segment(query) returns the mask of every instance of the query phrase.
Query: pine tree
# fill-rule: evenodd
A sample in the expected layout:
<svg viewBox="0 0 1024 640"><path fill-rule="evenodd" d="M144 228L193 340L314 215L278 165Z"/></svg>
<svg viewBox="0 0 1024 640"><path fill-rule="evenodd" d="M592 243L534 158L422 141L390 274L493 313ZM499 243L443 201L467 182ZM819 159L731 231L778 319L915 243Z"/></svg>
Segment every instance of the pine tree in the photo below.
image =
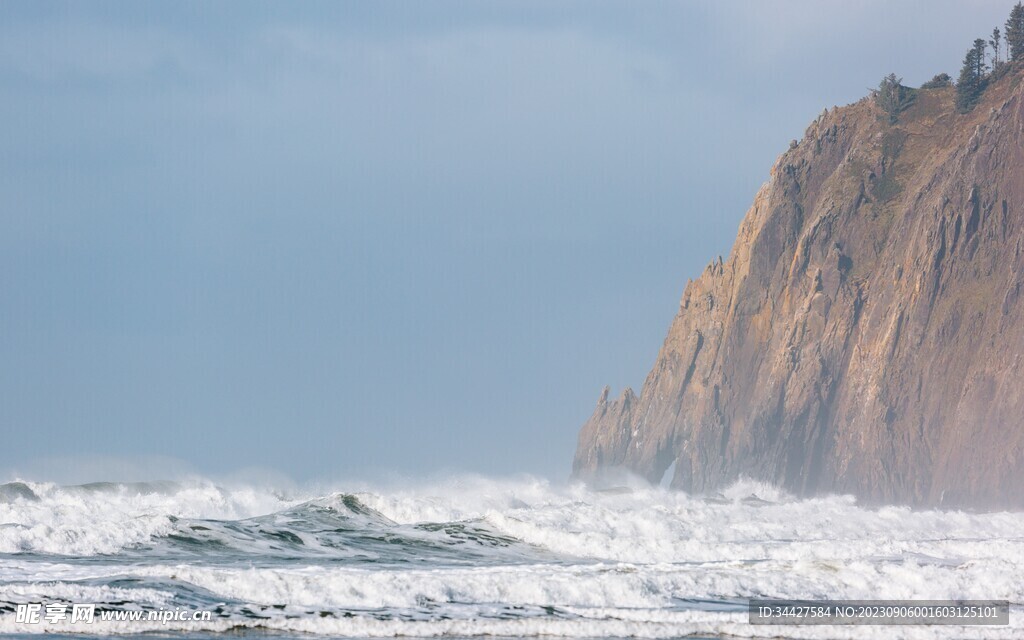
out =
<svg viewBox="0 0 1024 640"><path fill-rule="evenodd" d="M1000 52L1001 34L998 28L994 28L989 43L993 50L993 69L999 65L1000 61Z"/></svg>
<svg viewBox="0 0 1024 640"><path fill-rule="evenodd" d="M875 93L876 104L888 115L890 123L896 123L899 110L898 106L899 102L898 95L899 85L902 80L898 78L892 73L881 80L878 88Z"/></svg>
<svg viewBox="0 0 1024 640"><path fill-rule="evenodd" d="M1009 60L1014 61L1024 59L1024 4L1018 2L1012 9L1008 20L1005 25L1005 34L1007 45L1009 52Z"/></svg>
<svg viewBox="0 0 1024 640"><path fill-rule="evenodd" d="M983 73L984 63L984 49L979 50L977 43L966 54L956 87L957 91L956 105L958 110L963 113L971 110L978 100L984 87L984 77Z"/></svg>
<svg viewBox="0 0 1024 640"><path fill-rule="evenodd" d="M912 103L915 96L913 91L902 85L902 78L898 78L894 72L883 78L874 94L876 103L887 115L890 124L895 124L898 120L899 113L905 109Z"/></svg>
<svg viewBox="0 0 1024 640"><path fill-rule="evenodd" d="M976 76L980 79L984 77L988 67L986 63L986 53L987 45L984 39L979 38L974 41L974 46L976 69Z"/></svg>

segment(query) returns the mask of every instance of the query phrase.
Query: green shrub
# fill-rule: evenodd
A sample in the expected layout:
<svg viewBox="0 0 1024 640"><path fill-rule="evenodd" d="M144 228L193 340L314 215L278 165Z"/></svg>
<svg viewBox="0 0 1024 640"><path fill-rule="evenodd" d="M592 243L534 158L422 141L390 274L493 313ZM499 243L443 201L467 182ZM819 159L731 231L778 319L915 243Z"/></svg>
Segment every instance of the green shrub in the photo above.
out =
<svg viewBox="0 0 1024 640"><path fill-rule="evenodd" d="M948 87L952 85L952 80L948 73L941 73L936 75L929 81L921 85L921 89L932 89Z"/></svg>

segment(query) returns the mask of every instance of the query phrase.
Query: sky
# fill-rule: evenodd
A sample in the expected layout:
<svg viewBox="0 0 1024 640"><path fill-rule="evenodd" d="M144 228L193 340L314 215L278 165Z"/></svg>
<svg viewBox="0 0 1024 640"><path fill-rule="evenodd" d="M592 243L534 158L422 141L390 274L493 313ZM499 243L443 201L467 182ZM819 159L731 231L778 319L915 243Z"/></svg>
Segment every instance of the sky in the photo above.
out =
<svg viewBox="0 0 1024 640"><path fill-rule="evenodd" d="M847 1L543 2L0 2L0 477L69 481L137 479L183 473L279 475L298 480L467 472L568 477L578 428L590 416L602 386L640 388L667 330L687 280L729 249L740 221L775 159L824 108L855 102L892 71L914 86L943 71L955 76L967 47L1007 18L1010 1Z"/></svg>

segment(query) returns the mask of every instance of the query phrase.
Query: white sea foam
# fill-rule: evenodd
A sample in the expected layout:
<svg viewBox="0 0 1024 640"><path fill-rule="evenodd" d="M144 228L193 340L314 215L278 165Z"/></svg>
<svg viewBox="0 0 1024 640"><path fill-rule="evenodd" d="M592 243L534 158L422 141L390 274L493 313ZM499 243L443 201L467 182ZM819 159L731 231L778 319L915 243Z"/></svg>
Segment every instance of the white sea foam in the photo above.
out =
<svg viewBox="0 0 1024 640"><path fill-rule="evenodd" d="M109 554L171 532L174 518L233 520L274 512L297 503L274 492L246 487L223 489L204 479L179 483L103 484L63 487L50 483L23 483L34 494L35 499L20 497L0 502L0 553L32 552L78 556Z"/></svg>
<svg viewBox="0 0 1024 640"><path fill-rule="evenodd" d="M185 601L196 607L225 602L225 616L208 623L95 623L89 633L133 633L149 630L215 631L235 626L352 637L408 635L607 636L666 637L691 634L805 638L1017 638L1024 632L1024 514L917 511L896 507L865 509L846 496L799 500L757 483L739 483L712 500L643 486L628 491L594 492L582 486L556 487L532 478L509 481L464 477L410 488L286 496L249 487L226 489L205 481L167 485L66 488L43 484L29 485L37 500L22 495L0 504L0 552L10 554L0 565L0 604L50 600L123 603L154 609ZM1005 599L1014 603L1010 627L752 628L737 607L750 597L857 599ZM0 632L29 632L47 629L17 626L12 615L0 615ZM721 603L725 610L711 611L700 602Z"/></svg>

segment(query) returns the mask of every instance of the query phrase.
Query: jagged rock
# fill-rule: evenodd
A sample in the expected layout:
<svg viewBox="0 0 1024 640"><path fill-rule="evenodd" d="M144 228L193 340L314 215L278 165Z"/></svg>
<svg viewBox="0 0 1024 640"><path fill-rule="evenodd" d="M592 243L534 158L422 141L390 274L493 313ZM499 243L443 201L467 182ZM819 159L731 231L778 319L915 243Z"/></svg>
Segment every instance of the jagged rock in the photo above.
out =
<svg viewBox="0 0 1024 640"><path fill-rule="evenodd" d="M869 99L824 113L808 128L805 138L779 158L743 221L728 260L712 262L699 278L688 283L667 337L638 397L628 390L611 402L606 388L596 410L580 432L573 474L583 478L621 467L658 482L674 462L673 488L710 493L742 476L772 482L801 495L823 492L853 493L864 501L973 507L1024 506L1024 255L1024 71L1019 67L990 86L978 107L968 114L955 113L952 88L926 90L893 126Z"/></svg>

